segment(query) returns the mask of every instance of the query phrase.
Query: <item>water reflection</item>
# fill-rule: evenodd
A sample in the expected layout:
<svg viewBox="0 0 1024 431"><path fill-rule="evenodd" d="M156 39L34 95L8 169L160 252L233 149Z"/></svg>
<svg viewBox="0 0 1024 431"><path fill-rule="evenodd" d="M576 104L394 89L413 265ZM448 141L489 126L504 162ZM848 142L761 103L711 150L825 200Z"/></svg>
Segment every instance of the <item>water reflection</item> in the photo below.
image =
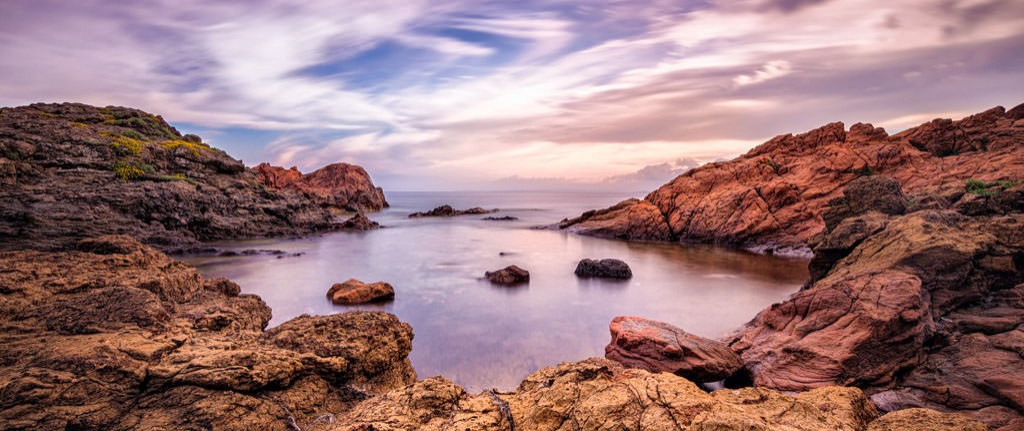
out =
<svg viewBox="0 0 1024 431"><path fill-rule="evenodd" d="M600 355L609 338L607 325L615 315L636 315L666 321L703 336L720 337L752 318L758 310L791 294L807 278L806 261L776 258L705 246L612 241L528 228L592 208L618 202L620 195L488 194L476 196L433 194L389 194L393 209L370 216L389 228L367 233L337 233L300 240L244 242L223 245L231 249L268 248L307 253L300 257L279 259L269 256L189 258L207 276L225 276L238 282L246 292L259 294L274 310L273 326L302 313L326 314L356 309L389 311L413 326L415 334L411 359L420 377L442 374L474 391L490 387L511 389L527 374L543 366ZM333 305L324 297L329 285L351 278L392 283L396 290L395 302L346 307ZM405 219L407 213L431 208L442 202L459 207L479 206L504 208L500 214L520 217L516 222L483 221L473 216L442 219ZM631 266L635 277L629 280L578 279L573 273L578 260L586 258L620 258ZM531 283L511 287L491 285L482 274L514 264L531 271Z"/></svg>

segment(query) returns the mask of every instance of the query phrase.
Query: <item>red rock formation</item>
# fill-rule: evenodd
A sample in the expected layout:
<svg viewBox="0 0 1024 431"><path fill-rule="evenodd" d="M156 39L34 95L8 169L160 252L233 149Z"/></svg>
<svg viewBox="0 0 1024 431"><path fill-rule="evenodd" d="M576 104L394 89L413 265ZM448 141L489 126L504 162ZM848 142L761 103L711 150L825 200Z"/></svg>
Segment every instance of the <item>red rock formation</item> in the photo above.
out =
<svg viewBox="0 0 1024 431"><path fill-rule="evenodd" d="M788 300L762 311L730 340L730 346L740 353L757 386L786 390L802 390L836 384L864 387L881 409L893 410L919 406L963 411L997 429L1006 431L1024 428L1024 250L1024 185L994 188L991 195L965 194L960 200L982 199L987 212L968 216L945 208L917 210L912 205L903 216L899 212L902 193L890 178L872 177L858 180L826 212L829 225L811 263L812 283ZM958 208L956 201L946 207Z"/></svg>
<svg viewBox="0 0 1024 431"><path fill-rule="evenodd" d="M617 316L610 323L611 342L605 348L605 357L632 368L639 368L654 372L669 372L699 383L719 381L731 376L743 367L743 363L738 355L723 343L690 334L672 325L637 317Z"/></svg>
<svg viewBox="0 0 1024 431"><path fill-rule="evenodd" d="M345 163L333 163L303 176L294 166L287 170L267 163L262 163L253 169L263 183L272 188L296 190L321 200L322 205L351 211L375 211L388 207L382 189L374 185L368 174L362 167Z"/></svg>
<svg viewBox="0 0 1024 431"><path fill-rule="evenodd" d="M731 161L711 163L689 171L651 193L643 201L627 201L605 210L589 212L578 218L563 221L559 227L583 234L630 239L695 241L742 246L760 251L806 255L825 225L822 214L829 200L840 196L846 183L865 175L878 174L893 177L916 202L923 203L935 197L960 197L966 179L992 180L1024 178L1024 123L1018 117L1024 108L1018 106L1008 113L998 107L957 121L936 120L891 136L882 129L858 122L845 131L843 123L833 123L803 134L778 136Z"/></svg>

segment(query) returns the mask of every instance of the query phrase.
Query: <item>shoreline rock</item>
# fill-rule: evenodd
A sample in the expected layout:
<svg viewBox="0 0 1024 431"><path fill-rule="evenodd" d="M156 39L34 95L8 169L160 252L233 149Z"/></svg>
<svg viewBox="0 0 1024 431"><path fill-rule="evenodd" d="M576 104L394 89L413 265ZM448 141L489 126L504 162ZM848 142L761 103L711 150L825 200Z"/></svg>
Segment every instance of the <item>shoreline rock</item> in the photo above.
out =
<svg viewBox="0 0 1024 431"><path fill-rule="evenodd" d="M882 129L858 122L847 129L842 123L833 123L802 134L777 136L733 160L706 164L682 174L640 200L630 199L605 209L587 211L578 217L561 221L557 228L578 234L632 240L696 242L738 247L757 252L791 256L808 256L825 226L823 212L851 181L864 176L881 175L893 177L908 195L907 204L926 205L930 202L962 200L964 182L972 179L982 182L1024 179L1024 148L1019 144L1024 138L1024 130L1016 118L1024 107L1020 105L1008 111L998 107L958 120L935 120L890 136Z"/></svg>
<svg viewBox="0 0 1024 431"><path fill-rule="evenodd" d="M321 198L295 190L279 189L261 181L259 171L246 168L242 162L205 143L197 135L183 135L158 116L136 109L109 106L103 108L74 103L40 104L0 109L0 208L0 250L67 250L84 238L110 234L127 234L164 251L203 247L202 242L231 239L298 236L335 230L334 216ZM372 186L363 169L346 164L343 171L358 171L364 175L348 176L334 173L337 167L324 171L323 188L359 189ZM352 177L361 182L346 183Z"/></svg>
<svg viewBox="0 0 1024 431"><path fill-rule="evenodd" d="M368 218L364 213L360 212L344 221L338 228L342 230L357 231L364 231L373 230L381 228L380 224Z"/></svg>
<svg viewBox="0 0 1024 431"><path fill-rule="evenodd" d="M0 367L0 428L16 430L112 429L287 429L290 425L310 429L323 414L338 417L367 398L416 382L409 358L413 329L388 312L354 312L324 316L300 316L264 332L272 312L258 296L239 293L239 285L225 279L205 279L193 268L127 236L106 236L79 241L75 251L53 252L27 250L0 254L0 342L5 348Z"/></svg>
<svg viewBox="0 0 1024 431"><path fill-rule="evenodd" d="M365 283L355 279L350 279L342 283L337 283L331 286L327 293L327 297L335 304L340 305L352 305L393 300L395 296L394 288L390 284L383 282Z"/></svg>

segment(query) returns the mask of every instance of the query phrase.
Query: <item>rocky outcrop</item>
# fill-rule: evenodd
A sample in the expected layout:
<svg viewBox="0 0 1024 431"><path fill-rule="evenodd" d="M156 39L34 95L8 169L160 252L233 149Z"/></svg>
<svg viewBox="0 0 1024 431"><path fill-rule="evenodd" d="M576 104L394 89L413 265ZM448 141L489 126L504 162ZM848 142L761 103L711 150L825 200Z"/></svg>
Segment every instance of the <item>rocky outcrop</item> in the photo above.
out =
<svg viewBox="0 0 1024 431"><path fill-rule="evenodd" d="M126 236L108 236L79 242L77 251L59 252L24 251L0 253L0 344L5 352L0 359L0 428L12 430L126 429L190 429L263 430L306 429L319 421L342 414L364 398L411 384L416 379L406 355L411 351L412 329L392 315L378 312L357 312L318 317L302 316L264 332L272 312L257 296L240 294L238 285L224 279L203 279L196 270Z"/></svg>
<svg viewBox="0 0 1024 431"><path fill-rule="evenodd" d="M515 221L519 220L519 218L514 216L505 216L497 217L493 216L490 216L482 218L482 220L489 221Z"/></svg>
<svg viewBox="0 0 1024 431"><path fill-rule="evenodd" d="M595 277L599 278L628 279L632 277L632 273L630 267L623 261L616 259L603 259L599 260L587 259L583 259L578 264L574 272L578 277L587 278Z"/></svg>
<svg viewBox="0 0 1024 431"><path fill-rule="evenodd" d="M944 201L958 201L963 194L963 185L969 178L985 182L1024 179L1024 124L1019 117L1024 105L1006 112L999 107L956 121L936 120L891 136L881 129L860 122L846 129L842 123L833 123L800 135L783 135L774 138L734 160L707 164L683 174L640 200L628 200L607 209L588 212L576 218L562 221L558 227L582 234L635 240L692 241L741 246L755 251L781 254L808 255L825 227L823 212L832 199L840 197L845 186L858 178L877 174L894 178L908 195L908 204L923 205Z"/></svg>
<svg viewBox="0 0 1024 431"><path fill-rule="evenodd" d="M429 211L423 212L416 212L409 214L408 218L435 217L450 217L466 215L475 215L492 213L500 211L497 209L492 209L490 210L479 207L475 207L464 210L457 210L449 205L441 205Z"/></svg>
<svg viewBox="0 0 1024 431"><path fill-rule="evenodd" d="M393 288L390 284L383 282L365 283L355 279L350 279L342 283L337 283L331 286L327 293L327 297L335 304L344 305L360 304L372 302L385 301L394 299L395 293Z"/></svg>
<svg viewBox="0 0 1024 431"><path fill-rule="evenodd" d="M514 265L511 265L507 267L499 270L485 272L485 277L494 284L512 285L525 283L529 282L530 276L529 272L526 270Z"/></svg>
<svg viewBox="0 0 1024 431"><path fill-rule="evenodd" d="M1024 185L1012 185L986 197L962 192L960 199L991 201L982 206L999 211L968 216L952 210L959 202L947 203L947 207L916 210L913 205L902 206L903 194L892 179L878 178L853 182L842 198L833 200L824 237L815 249L811 283L788 300L763 311L730 340L731 347L740 353L755 385L782 390L803 390L835 384L863 387L883 410L924 407L964 412L1000 431L1024 427L1024 318L1024 215L1016 204Z"/></svg>
<svg viewBox="0 0 1024 431"><path fill-rule="evenodd" d="M486 391L478 395L467 394L462 388L441 377L432 377L400 390L365 401L342 417L328 429L340 431L369 430L534 430L701 430L724 429L776 430L864 430L877 416L877 411L861 391L855 388L829 387L792 395L759 388L727 389L707 393L688 380L668 373L653 373L638 369L627 369L611 360L594 359L548 367L529 375L514 392L507 393Z"/></svg>
<svg viewBox="0 0 1024 431"><path fill-rule="evenodd" d="M362 167L345 163L334 163L304 175L294 166L287 170L267 163L262 163L253 169L261 182L273 189L298 191L326 208L358 212L369 211L378 211L389 206L380 187L374 185L369 175Z"/></svg>
<svg viewBox="0 0 1024 431"><path fill-rule="evenodd" d="M732 376L743 367L743 361L726 344L687 333L681 329L666 323L654 321L638 317L619 316L614 318L610 324L611 342L605 347L605 357L632 368L639 368L654 372L666 372L675 374L698 383L721 381Z"/></svg>
<svg viewBox="0 0 1024 431"><path fill-rule="evenodd" d="M265 186L256 173L222 151L205 144L195 135L183 136L161 118L139 110L117 107L101 108L69 103L61 104L36 104L24 107L0 109L0 209L0 250L30 249L66 250L83 238L109 234L126 234L166 251L196 247L196 242L251 237L302 235L334 229L333 215L317 201L294 191Z"/></svg>
<svg viewBox="0 0 1024 431"><path fill-rule="evenodd" d="M365 214L360 212L341 223L340 229L354 231L365 231L377 229L381 228L380 224L368 218Z"/></svg>

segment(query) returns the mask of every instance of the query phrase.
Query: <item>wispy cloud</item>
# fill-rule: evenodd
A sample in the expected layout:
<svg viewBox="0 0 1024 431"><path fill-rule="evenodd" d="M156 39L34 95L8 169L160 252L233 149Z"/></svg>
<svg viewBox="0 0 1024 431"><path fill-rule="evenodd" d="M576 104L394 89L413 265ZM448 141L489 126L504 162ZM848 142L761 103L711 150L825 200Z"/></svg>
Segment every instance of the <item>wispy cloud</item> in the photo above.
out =
<svg viewBox="0 0 1024 431"><path fill-rule="evenodd" d="M918 114L973 112L993 105L1014 103L1024 64L1024 7L1012 0L848 0L757 0L694 2L557 1L391 0L316 2L263 0L255 3L154 1L140 4L98 1L12 0L0 6L0 78L0 105L14 105L43 100L129 105L159 113L184 128L214 130L228 151L305 169L340 160L364 164L387 187L472 188L504 178L564 178L566 183L601 184L607 178L632 179L674 176L683 157L706 161L739 153L777 133L798 132L831 121L874 121L891 128L909 127Z"/></svg>

